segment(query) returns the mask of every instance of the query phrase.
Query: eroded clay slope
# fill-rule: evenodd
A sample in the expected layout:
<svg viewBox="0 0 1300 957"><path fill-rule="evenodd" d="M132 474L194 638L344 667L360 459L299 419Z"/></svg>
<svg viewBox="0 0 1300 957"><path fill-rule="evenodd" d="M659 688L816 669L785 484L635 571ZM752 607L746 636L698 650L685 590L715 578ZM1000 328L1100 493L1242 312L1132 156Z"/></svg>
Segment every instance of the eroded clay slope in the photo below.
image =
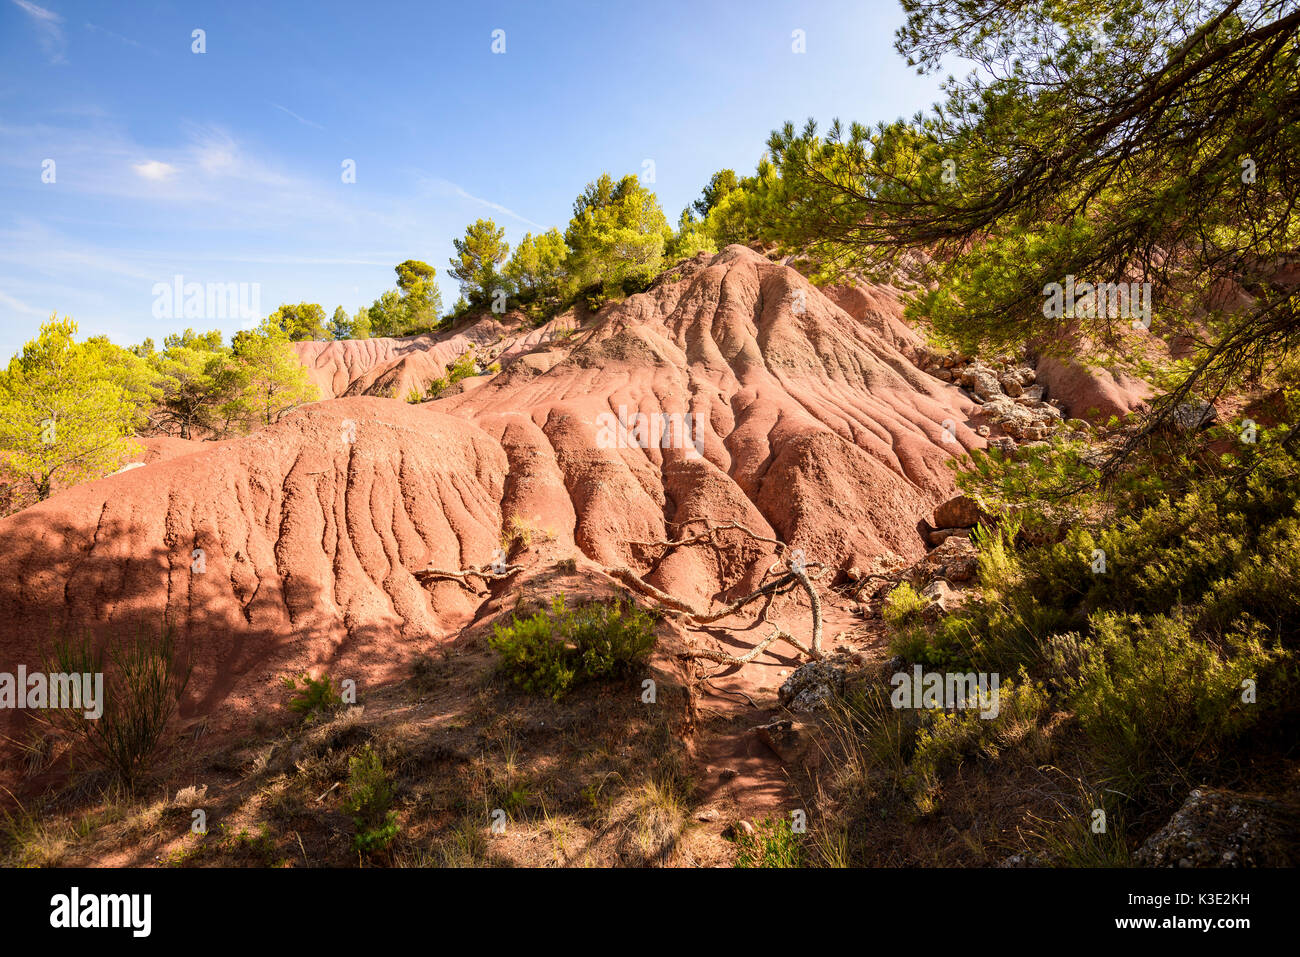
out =
<svg viewBox="0 0 1300 957"><path fill-rule="evenodd" d="M0 522L0 659L37 666L43 643L55 634L172 621L197 665L186 713L240 715L280 700L276 675L308 668L377 679L464 626L483 600L455 583L422 584L413 573L429 566L459 568L492 560L504 534L517 542L513 558L533 567L574 556L582 567L627 565L686 600L703 603L746 586L766 563L753 548L677 550L661 563L642 543L671 536L687 518L733 519L804 549L809 559L834 565L863 564L887 552L913 558L923 551L917 523L954 490L948 458L983 441L966 424L974 406L956 390L917 370L904 355L911 334L887 308L848 315L793 270L735 246L681 266L648 291L604 310L575 330L484 320L442 337L303 345L298 352L331 398L306 407L264 431L73 488ZM440 371L473 342L505 367L471 391L419 405L355 394L384 388L401 397L421 374Z"/></svg>
<svg viewBox="0 0 1300 957"><path fill-rule="evenodd" d="M505 458L496 442L462 419L388 400L355 397L316 404L249 438L208 445L205 451L135 469L69 490L0 522L0 632L5 663L37 665L50 637L77 631L128 633L138 624L154 630L166 616L193 657L196 699L187 710L204 713L232 695L247 709L263 698L279 672L345 665L349 673L374 677L464 621L474 606L455 585L421 586L411 573L435 562L458 568L463 561L490 559L498 543Z"/></svg>
<svg viewBox="0 0 1300 957"><path fill-rule="evenodd" d="M973 406L958 393L917 370L894 344L906 332L873 318L852 319L795 271L734 245L678 281L658 286L609 310L574 337L567 357L542 371L521 361L473 392L434 403L457 415L466 416L500 441L511 462L506 509L604 564L636 564L639 552L632 543L661 539L678 523L697 517L742 521L754 530L804 548L809 558L835 564L864 562L887 551L913 557L922 551L916 523L954 489L947 459L963 448L984 444L965 424ZM700 566L708 559L696 554L671 558L650 580L700 598L735 578L735 570ZM689 422L695 442L639 447L634 425L661 422L666 414L670 427ZM630 422L630 441L616 434L613 448L603 424L621 417Z"/></svg>

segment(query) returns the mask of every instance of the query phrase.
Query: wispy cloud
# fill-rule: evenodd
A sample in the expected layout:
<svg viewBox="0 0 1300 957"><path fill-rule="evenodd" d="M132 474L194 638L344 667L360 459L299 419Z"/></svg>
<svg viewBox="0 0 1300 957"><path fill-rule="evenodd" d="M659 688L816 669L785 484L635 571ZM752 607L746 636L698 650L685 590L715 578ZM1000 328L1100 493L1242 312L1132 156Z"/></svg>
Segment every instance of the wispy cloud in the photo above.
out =
<svg viewBox="0 0 1300 957"><path fill-rule="evenodd" d="M28 315L44 315L41 311L1 291L0 292L0 306L16 312Z"/></svg>
<svg viewBox="0 0 1300 957"><path fill-rule="evenodd" d="M399 259L408 254L402 250L394 250L381 255L377 254L369 258L336 258L277 255L254 256L212 253L186 253L175 257L176 261L182 261L187 263L202 262L241 263L261 265L322 266L371 266L390 267L394 259ZM157 258L166 259L166 256L161 255Z"/></svg>
<svg viewBox="0 0 1300 957"><path fill-rule="evenodd" d="M537 230L544 230L545 227L500 204L475 195L456 184L441 178L419 175L419 184L427 191L443 193L449 193L458 197L472 202L514 219Z"/></svg>
<svg viewBox="0 0 1300 957"><path fill-rule="evenodd" d="M156 160L133 164L133 167L137 174L145 179L153 181L163 181L172 176L176 171L175 167L167 163Z"/></svg>
<svg viewBox="0 0 1300 957"><path fill-rule="evenodd" d="M18 268L14 274L29 282L38 274L63 277L92 274L120 281L154 282L158 271L148 267L147 258L131 251L107 251L92 244L83 243L70 236L38 223L23 220L14 229L0 229L0 263L6 263ZM16 288L12 275L4 281L9 288Z"/></svg>
<svg viewBox="0 0 1300 957"><path fill-rule="evenodd" d="M65 40L62 27L63 17L52 11L27 0L11 0L14 4L24 11L31 19L39 35L42 48L50 58L52 63L66 63L63 53L65 46Z"/></svg>
<svg viewBox="0 0 1300 957"><path fill-rule="evenodd" d="M119 42L137 49L144 50L156 56L160 54L156 49L147 46L134 39L88 21L83 24L86 30L106 36Z"/></svg>
<svg viewBox="0 0 1300 957"><path fill-rule="evenodd" d="M142 141L110 117L68 116L66 122L17 125L0 120L0 291L0 344L10 352L52 307L76 316L84 328L135 341L158 332L149 319L153 285L179 274L201 281L262 283L264 302L299 301L308 296L367 302L392 283L392 265L410 257L435 262L444 243L435 238L459 233L473 204L498 211L497 220L529 222L498 203L486 202L444 180L434 182L409 168L357 184L342 184L334 165L268 152L259 141L218 126L183 121L172 134ZM48 156L59 160L58 184L42 185L32 173L33 159Z"/></svg>
<svg viewBox="0 0 1300 957"><path fill-rule="evenodd" d="M268 104L293 118L303 125L320 130L326 129L323 125L307 119L279 104L271 102Z"/></svg>
<svg viewBox="0 0 1300 957"><path fill-rule="evenodd" d="M538 230L542 230L546 227L527 218L504 206L472 194L455 184L451 184L457 195L515 219Z"/></svg>

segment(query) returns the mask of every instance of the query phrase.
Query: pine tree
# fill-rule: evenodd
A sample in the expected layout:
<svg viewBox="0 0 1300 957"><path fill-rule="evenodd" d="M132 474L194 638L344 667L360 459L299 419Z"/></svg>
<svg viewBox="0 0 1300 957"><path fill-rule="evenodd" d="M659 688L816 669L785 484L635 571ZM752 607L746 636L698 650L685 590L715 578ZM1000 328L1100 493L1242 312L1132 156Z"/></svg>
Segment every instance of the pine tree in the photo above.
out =
<svg viewBox="0 0 1300 957"><path fill-rule="evenodd" d="M0 457L6 468L27 482L41 501L50 495L56 482L66 485L100 477L118 468L137 448L131 437L139 406L105 363L103 349L75 341L77 327L73 319L51 316L36 339L29 342L0 376Z"/></svg>
<svg viewBox="0 0 1300 957"><path fill-rule="evenodd" d="M490 301L499 289L504 289L506 284L497 267L506 261L510 247L504 240L504 228L498 228L491 219L480 219L466 228L464 239L453 239L457 255L450 260L451 274L458 279L462 295L473 305L481 305Z"/></svg>
<svg viewBox="0 0 1300 957"><path fill-rule="evenodd" d="M335 340L353 339L354 321L348 314L341 304L334 311L332 318L326 328L327 335Z"/></svg>
<svg viewBox="0 0 1300 957"><path fill-rule="evenodd" d="M651 280L661 270L664 248L672 232L654 194L645 189L636 176L629 175L616 182L605 172L576 199L574 206L574 215L563 238L571 251L567 264L572 292L598 285L606 298L630 291Z"/></svg>
<svg viewBox="0 0 1300 957"><path fill-rule="evenodd" d="M306 369L294 356L288 339L282 332L244 331L235 335L232 345L232 368L225 373L226 386L232 396L218 411L229 421L240 422L249 427L274 424L295 407L318 398L318 390L311 381Z"/></svg>
<svg viewBox="0 0 1300 957"><path fill-rule="evenodd" d="M964 350L994 350L1030 342L1048 349L1083 335L1114 364L1140 361L1126 337L1142 323L1153 334L1195 345L1148 418L1146 432L1161 426L1193 391L1210 398L1235 383L1257 381L1267 368L1287 362L1300 342L1300 303L1284 266L1300 242L1296 197L1300 192L1300 12L1292 0L1221 0L1192 4L1169 0L1084 0L1030 5L1017 0L904 0L907 19L896 45L922 72L936 70L947 56L974 63L970 76L946 83L947 100L932 113L875 127L833 125L821 136L811 120L800 133L789 123L768 141L780 174L780 200L769 209L782 242L838 272L849 268L887 276L895 268L924 262L928 291L914 302L910 312ZM1047 307L1049 292L1075 280L1089 284L1149 283L1149 315L1107 308L1062 311ZM1249 301L1225 308L1217 289L1239 288Z"/></svg>
<svg viewBox="0 0 1300 957"><path fill-rule="evenodd" d="M530 300L558 295L566 275L565 266L568 250L561 234L554 228L535 237L528 232L519 243L503 269L503 273L511 288L521 299Z"/></svg>
<svg viewBox="0 0 1300 957"><path fill-rule="evenodd" d="M319 304L302 302L297 304L283 304L265 319L264 323L281 331L292 341L323 339L327 337L325 313Z"/></svg>

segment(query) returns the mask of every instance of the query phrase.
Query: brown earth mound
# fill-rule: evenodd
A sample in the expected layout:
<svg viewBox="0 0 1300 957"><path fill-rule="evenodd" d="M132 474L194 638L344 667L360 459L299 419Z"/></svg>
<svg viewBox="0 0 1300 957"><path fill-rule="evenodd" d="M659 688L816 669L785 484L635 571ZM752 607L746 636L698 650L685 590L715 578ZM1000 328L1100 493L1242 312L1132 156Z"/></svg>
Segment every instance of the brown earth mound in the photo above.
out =
<svg viewBox="0 0 1300 957"><path fill-rule="evenodd" d="M1104 423L1113 416L1121 418L1144 407L1154 393L1148 383L1124 372L1089 366L1075 359L1045 356L1038 361L1036 369L1038 381L1046 387L1047 394L1059 401L1069 416Z"/></svg>
<svg viewBox="0 0 1300 957"><path fill-rule="evenodd" d="M910 332L873 314L848 315L795 271L734 245L572 328L528 329L512 317L486 318L439 336L300 345L299 352L327 398L250 437L203 445L61 493L0 523L0 661L37 667L49 636L81 628L95 633L171 621L197 666L183 711L229 725L283 697L275 676L315 667L377 681L509 597L511 581L496 584L493 603L456 583L416 580L425 567L460 568L492 561L505 540L514 560L534 569L571 557L582 567L626 565L680 598L702 604L747 588L764 563L753 547L728 550L678 549L659 563L643 543L674 536L687 519L734 520L805 550L809 559L844 568L889 553L912 559L924 552L917 524L955 491L947 459L984 441L966 424L975 407L956 390L917 370L899 348ZM406 390L420 387L472 344L492 353L505 368L470 391L418 406L400 401Z"/></svg>

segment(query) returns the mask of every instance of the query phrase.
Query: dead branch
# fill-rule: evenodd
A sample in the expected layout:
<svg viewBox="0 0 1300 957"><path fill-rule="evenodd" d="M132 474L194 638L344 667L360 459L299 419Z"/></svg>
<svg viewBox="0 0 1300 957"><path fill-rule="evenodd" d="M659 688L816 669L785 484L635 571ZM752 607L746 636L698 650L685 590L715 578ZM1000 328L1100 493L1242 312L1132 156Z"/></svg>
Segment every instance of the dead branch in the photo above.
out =
<svg viewBox="0 0 1300 957"><path fill-rule="evenodd" d="M683 529L690 525L702 522L707 523L704 531L679 540L660 540L649 542L632 541L627 544L645 547L664 547L669 548L690 546L706 541L716 546L720 546L716 536L720 531L738 530L754 540L775 545L782 553L787 548L786 544L776 539L757 534L741 523L733 521L719 525L708 524L708 518L699 517L687 520L676 525Z"/></svg>
<svg viewBox="0 0 1300 957"><path fill-rule="evenodd" d="M757 533L736 521L715 525L702 517L678 524L679 528L703 522L706 528L681 539L628 543L644 547L661 547L667 549L691 546L705 542L718 547L717 535L724 531L738 531L754 540L775 545L779 556L767 569L756 590L718 609L702 611L648 583L629 567L609 569L611 576L644 595L690 618L695 626L712 623L734 614L758 599L765 599L757 620L764 620L774 598L802 587L809 598L813 620L812 644L805 646L784 629L776 627L773 633L741 657L713 651L695 650L679 653L678 657L684 659L704 659L731 665L743 665L753 660L775 641L784 640L815 661L822 658L822 615L820 597L813 583L824 573L826 567L819 563L805 563L797 551L789 556L787 544Z"/></svg>
<svg viewBox="0 0 1300 957"><path fill-rule="evenodd" d="M428 568L414 572L414 577L419 581L423 582L430 579L439 578L453 579L467 585L469 577L478 577L485 581L496 580L502 580L523 569L523 565L497 565L489 563L482 565L459 570Z"/></svg>
<svg viewBox="0 0 1300 957"><path fill-rule="evenodd" d="M700 614L687 603L668 594L645 581L631 569L624 566L608 569L608 574L644 595L651 598L676 611L684 613L691 617L696 617Z"/></svg>

